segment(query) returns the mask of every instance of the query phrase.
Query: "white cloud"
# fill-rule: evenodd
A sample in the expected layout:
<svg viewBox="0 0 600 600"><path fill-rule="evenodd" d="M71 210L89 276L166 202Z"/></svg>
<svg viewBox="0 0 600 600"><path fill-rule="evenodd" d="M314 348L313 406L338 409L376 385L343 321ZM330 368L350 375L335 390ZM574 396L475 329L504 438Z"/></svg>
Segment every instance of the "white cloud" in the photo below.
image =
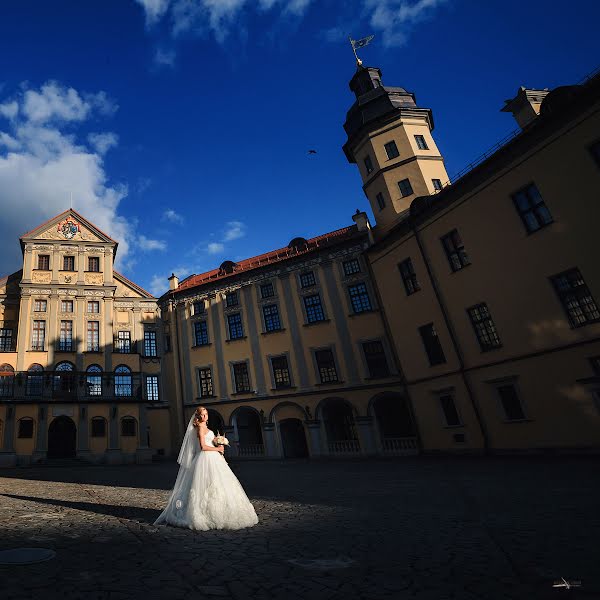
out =
<svg viewBox="0 0 600 600"><path fill-rule="evenodd" d="M1 115L9 119L15 118L18 112L19 104L15 101L11 102L0 104L0 115Z"/></svg>
<svg viewBox="0 0 600 600"><path fill-rule="evenodd" d="M166 250L167 246L165 241L152 239L148 238L144 235L140 234L137 239L137 243L139 248L143 251L148 251L159 250L163 251Z"/></svg>
<svg viewBox="0 0 600 600"><path fill-rule="evenodd" d="M245 12L249 13L253 11L267 12L279 7L283 15L302 17L313 0L135 0L145 9L146 21L148 26L156 25L161 19L169 19L172 32L175 37L189 32L202 35L210 32L219 43L223 43L233 28L244 29L245 25L240 21Z"/></svg>
<svg viewBox="0 0 600 600"><path fill-rule="evenodd" d="M409 35L415 24L432 16L432 11L448 0L364 0L365 11L370 15L370 24L376 32L381 32L383 46L388 47L402 46L406 43Z"/></svg>
<svg viewBox="0 0 600 600"><path fill-rule="evenodd" d="M224 233L223 240L225 242L234 240L245 236L246 232L246 226L243 222L237 221L232 221L227 223L227 226Z"/></svg>
<svg viewBox="0 0 600 600"><path fill-rule="evenodd" d="M154 63L159 67L173 67L175 63L176 54L174 50L170 50L161 48L157 48L155 52L154 59Z"/></svg>
<svg viewBox="0 0 600 600"><path fill-rule="evenodd" d="M168 290L168 278L158 275L154 275L151 279L148 287L148 291L155 296L158 297L160 296Z"/></svg>
<svg viewBox="0 0 600 600"><path fill-rule="evenodd" d="M100 155L104 155L111 148L118 144L118 136L110 131L105 133L92 133L88 135L88 140L91 145Z"/></svg>
<svg viewBox="0 0 600 600"><path fill-rule="evenodd" d="M172 209L168 208L164 212L161 218L161 220L170 222L176 224L183 224L184 220L182 216Z"/></svg>
<svg viewBox="0 0 600 600"><path fill-rule="evenodd" d="M48 82L36 90L23 85L19 95L0 105L13 107L8 111L11 120L4 126L0 124L0 206L2 213L0 224L0 250L3 271L17 270L22 262L17 237L68 208L72 194L73 208L119 242L118 265L127 265L129 247L135 236L130 224L118 214L119 201L127 195L127 186L109 182L103 163L103 156L96 149L77 139L73 126L96 114L108 114L117 107L104 93L84 94L55 82Z"/></svg>
<svg viewBox="0 0 600 600"><path fill-rule="evenodd" d="M171 0L135 0L144 8L147 26L151 26L158 22L167 10Z"/></svg>
<svg viewBox="0 0 600 600"><path fill-rule="evenodd" d="M207 252L212 255L219 254L223 252L225 248L225 247L223 243L212 242L207 245Z"/></svg>

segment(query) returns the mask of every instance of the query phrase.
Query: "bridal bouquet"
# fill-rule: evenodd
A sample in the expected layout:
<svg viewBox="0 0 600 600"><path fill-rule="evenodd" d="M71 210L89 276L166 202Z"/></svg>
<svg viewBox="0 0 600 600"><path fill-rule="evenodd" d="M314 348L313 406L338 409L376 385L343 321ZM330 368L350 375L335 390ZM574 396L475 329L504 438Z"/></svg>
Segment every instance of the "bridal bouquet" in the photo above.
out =
<svg viewBox="0 0 600 600"><path fill-rule="evenodd" d="M221 445L225 446L229 446L229 441L226 437L222 435L217 431L217 435L214 437L213 442L214 446L219 446Z"/></svg>

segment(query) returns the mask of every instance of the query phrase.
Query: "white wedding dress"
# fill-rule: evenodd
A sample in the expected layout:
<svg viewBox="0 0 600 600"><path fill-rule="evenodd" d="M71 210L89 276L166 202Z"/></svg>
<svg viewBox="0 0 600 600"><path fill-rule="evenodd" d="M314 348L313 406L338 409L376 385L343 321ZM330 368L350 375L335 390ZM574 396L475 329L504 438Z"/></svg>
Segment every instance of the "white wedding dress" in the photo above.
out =
<svg viewBox="0 0 600 600"><path fill-rule="evenodd" d="M199 441L190 421L178 460L181 466L167 506L155 522L155 524L165 523L194 530L227 529L234 530L253 526L258 523L258 518L254 509L241 485L224 458L219 452L201 450ZM214 433L209 429L205 436L205 444L212 445Z"/></svg>

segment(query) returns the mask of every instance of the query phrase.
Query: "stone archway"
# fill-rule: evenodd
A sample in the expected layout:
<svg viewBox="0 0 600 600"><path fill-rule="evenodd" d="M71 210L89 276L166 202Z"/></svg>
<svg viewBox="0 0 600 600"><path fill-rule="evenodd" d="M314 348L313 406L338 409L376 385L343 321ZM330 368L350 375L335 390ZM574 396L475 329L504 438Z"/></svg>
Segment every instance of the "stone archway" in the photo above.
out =
<svg viewBox="0 0 600 600"><path fill-rule="evenodd" d="M417 452L417 439L416 428L411 413L407 398L403 395L389 392L377 395L371 401L371 410L376 420L382 450L384 454L413 454Z"/></svg>
<svg viewBox="0 0 600 600"><path fill-rule="evenodd" d="M283 454L285 458L303 458L308 457L308 448L303 424L301 420L296 418L287 418L278 422L281 439Z"/></svg>
<svg viewBox="0 0 600 600"><path fill-rule="evenodd" d="M59 416L53 420L48 429L48 458L70 458L76 456L76 439L77 435L76 426L72 419L66 416Z"/></svg>

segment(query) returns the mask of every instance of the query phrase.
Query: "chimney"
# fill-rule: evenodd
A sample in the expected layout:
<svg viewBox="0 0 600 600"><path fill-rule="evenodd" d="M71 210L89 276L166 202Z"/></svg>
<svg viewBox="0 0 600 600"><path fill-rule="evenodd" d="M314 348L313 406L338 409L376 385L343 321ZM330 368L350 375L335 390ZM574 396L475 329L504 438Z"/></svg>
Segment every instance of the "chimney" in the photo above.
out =
<svg viewBox="0 0 600 600"><path fill-rule="evenodd" d="M519 126L523 129L528 125L539 115L542 102L549 92L548 87L542 90L530 89L521 86L516 95L513 99L505 100L505 105L500 111L512 113Z"/></svg>
<svg viewBox="0 0 600 600"><path fill-rule="evenodd" d="M179 285L179 280L177 276L173 273L172 274L172 275L168 278L170 291L173 291L177 289Z"/></svg>
<svg viewBox="0 0 600 600"><path fill-rule="evenodd" d="M367 214L357 209L355 214L352 217L353 221L356 223L358 231L361 232L367 231L370 243L371 244L374 242L373 235L370 223Z"/></svg>

